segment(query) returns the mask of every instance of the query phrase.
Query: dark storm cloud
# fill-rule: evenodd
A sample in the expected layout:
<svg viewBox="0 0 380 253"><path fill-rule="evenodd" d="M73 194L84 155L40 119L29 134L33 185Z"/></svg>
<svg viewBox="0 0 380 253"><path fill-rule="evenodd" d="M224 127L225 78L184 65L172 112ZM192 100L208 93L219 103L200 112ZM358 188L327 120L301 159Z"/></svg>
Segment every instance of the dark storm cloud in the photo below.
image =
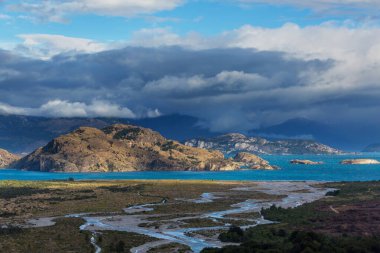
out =
<svg viewBox="0 0 380 253"><path fill-rule="evenodd" d="M248 128L259 114L275 110L277 114L284 110L307 105L309 100L313 103L319 93L309 94L310 86L309 74L317 75L327 70L333 65L333 61L308 60L292 59L280 52L258 51L250 49L218 49L194 51L173 47L154 49L129 47L124 49L91 54L73 55L58 55L47 61L24 58L5 51L0 51L0 102L18 108L36 108L38 115L38 108L52 100L59 100L71 102L82 102L88 104L95 100L106 101L128 108L135 112L144 109L158 108L163 113L186 113L208 119L213 128L234 128L236 124L241 128Z"/></svg>

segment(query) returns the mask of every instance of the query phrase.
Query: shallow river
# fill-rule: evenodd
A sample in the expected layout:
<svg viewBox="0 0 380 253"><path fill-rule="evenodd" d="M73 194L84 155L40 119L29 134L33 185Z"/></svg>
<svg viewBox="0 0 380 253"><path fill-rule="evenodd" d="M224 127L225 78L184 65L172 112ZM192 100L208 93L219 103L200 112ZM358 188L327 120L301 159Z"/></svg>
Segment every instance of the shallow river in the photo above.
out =
<svg viewBox="0 0 380 253"><path fill-rule="evenodd" d="M164 224L157 227L153 226L149 227L140 227L139 224L152 222L147 219L158 215L149 214L157 204L152 204L136 206L124 209L125 215L113 215L97 216L86 214L77 214L69 215L69 217L81 217L87 222L79 228L85 230L92 231L96 239L96 234L102 231L107 230L131 232L150 236L158 239L158 241L150 242L135 248L131 251L138 253L145 252L151 248L169 243L179 243L189 246L195 252L199 252L206 247L219 247L224 245L214 237L207 237L199 235L190 237L189 233L204 230L214 230L227 229L231 224L225 224L221 226L211 227L181 228L177 225L182 219L201 218L207 218L215 220L223 219L227 215L245 213L260 212L262 208L268 208L272 205L280 206L285 208L294 207L317 200L325 196L326 193L333 189L327 189L315 188L311 182L262 182L254 187L246 187L231 189L234 191L259 191L267 194L276 195L285 195L287 196L275 201L269 201L253 199L248 199L243 202L235 204L226 210L215 212L207 212L191 216L187 216L165 220ZM205 193L201 195L199 199L183 200L181 201L190 201L194 203L199 203L212 202L219 198L223 198L223 193L218 192L217 197L212 193ZM272 222L262 218L250 219L251 225L245 227L268 223ZM97 249L97 253L102 251L96 244L95 239L91 240Z"/></svg>

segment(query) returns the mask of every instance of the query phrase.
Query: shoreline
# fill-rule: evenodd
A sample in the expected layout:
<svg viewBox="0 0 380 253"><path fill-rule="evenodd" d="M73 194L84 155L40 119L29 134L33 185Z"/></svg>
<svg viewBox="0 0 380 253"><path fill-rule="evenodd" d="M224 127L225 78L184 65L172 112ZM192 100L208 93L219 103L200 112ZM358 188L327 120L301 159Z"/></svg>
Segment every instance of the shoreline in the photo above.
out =
<svg viewBox="0 0 380 253"><path fill-rule="evenodd" d="M72 181L65 179L48 179L44 180L20 179L0 179L0 183L5 182L25 182L23 183L31 182L35 182L70 183L76 183L74 182L83 183L100 183L105 182L114 183L121 182L119 183L128 182L150 182L148 183L157 182L172 183L176 182L187 183L189 184L194 183L224 183L237 184L235 183L248 184L257 182L260 183L273 183L290 182L299 183L301 182L314 184L323 183L340 183L347 182L351 183L360 182L375 182L380 180L350 181L336 181L320 180L322 181L316 180L239 180L233 179L229 180L223 179L76 179Z"/></svg>

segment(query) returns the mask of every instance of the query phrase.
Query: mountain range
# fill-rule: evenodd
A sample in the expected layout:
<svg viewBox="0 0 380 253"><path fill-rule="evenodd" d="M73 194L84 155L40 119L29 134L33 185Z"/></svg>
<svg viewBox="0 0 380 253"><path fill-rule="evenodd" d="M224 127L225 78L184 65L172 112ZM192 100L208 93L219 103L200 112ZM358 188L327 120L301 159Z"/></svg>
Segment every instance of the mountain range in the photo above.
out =
<svg viewBox="0 0 380 253"><path fill-rule="evenodd" d="M215 137L229 132L214 132L205 127L200 124L201 120L192 116L177 114L165 115L153 118L137 119L113 118L53 118L29 116L5 115L0 115L0 147L13 153L26 154L46 144L52 139L64 134L66 134L82 126L101 128L114 124L131 124L149 128L159 132L166 138L184 142L191 139L198 139ZM261 137L272 141L289 139L310 140L328 145L334 148L347 151L360 151L370 144L380 140L380 132L367 128L363 126L362 130L345 126L326 124L311 120L302 118L295 118L276 125L251 130L247 132L243 132L246 136L253 137Z"/></svg>
<svg viewBox="0 0 380 253"><path fill-rule="evenodd" d="M307 139L314 140L339 149L347 151L362 151L364 147L368 146L368 145L377 141L380 142L380 133L377 126L368 125L364 122L359 125L353 125L346 123L333 124L331 123L324 123L304 118L294 118L281 123L266 127L250 130L247 135L254 136L259 136L271 139Z"/></svg>
<svg viewBox="0 0 380 253"><path fill-rule="evenodd" d="M306 154L341 154L344 152L311 140L300 140L296 139L280 140L270 140L259 137L248 137L242 134L235 133L233 134L226 134L211 138L195 139L188 140L185 144L192 147L204 148L211 150L218 150L224 153L230 154L231 153L246 152L258 154L297 154L301 155Z"/></svg>
<svg viewBox="0 0 380 253"><path fill-rule="evenodd" d="M371 144L364 148L362 152L380 152L380 143L373 143L375 144Z"/></svg>

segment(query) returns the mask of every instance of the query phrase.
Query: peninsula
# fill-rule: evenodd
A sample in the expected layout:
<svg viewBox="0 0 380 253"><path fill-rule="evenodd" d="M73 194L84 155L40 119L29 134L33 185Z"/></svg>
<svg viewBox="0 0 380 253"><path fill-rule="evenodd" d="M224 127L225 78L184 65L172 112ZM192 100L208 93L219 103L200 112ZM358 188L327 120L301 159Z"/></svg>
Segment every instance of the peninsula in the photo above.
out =
<svg viewBox="0 0 380 253"><path fill-rule="evenodd" d="M176 141L166 139L157 132L150 129L129 125L117 124L100 129L88 127L82 127L70 133L56 138L49 142L46 146L39 148L27 156L12 164L13 168L24 170L52 172L111 172L163 170L168 171L180 170L209 171L238 170L244 166L253 169L275 169L266 162L253 155L243 161L239 155L236 159L225 159L223 153L216 151L211 151L204 149L186 146Z"/></svg>

